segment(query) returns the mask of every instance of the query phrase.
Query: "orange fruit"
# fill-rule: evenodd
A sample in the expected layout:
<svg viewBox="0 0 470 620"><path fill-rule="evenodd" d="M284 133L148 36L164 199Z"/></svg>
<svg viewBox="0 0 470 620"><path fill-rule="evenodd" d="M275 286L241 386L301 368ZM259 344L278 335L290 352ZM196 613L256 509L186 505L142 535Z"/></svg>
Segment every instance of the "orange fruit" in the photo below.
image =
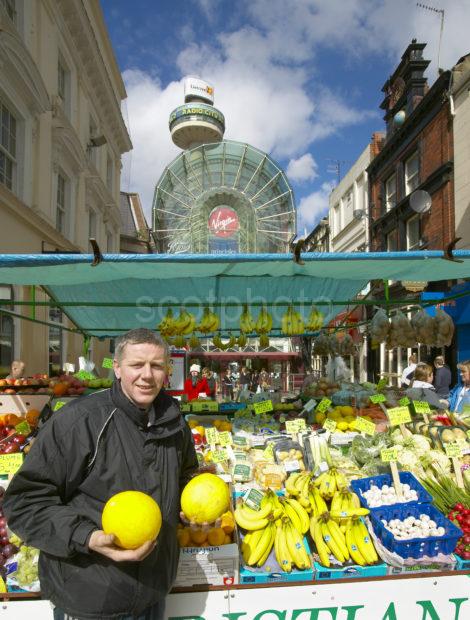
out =
<svg viewBox="0 0 470 620"><path fill-rule="evenodd" d="M221 528L213 528L208 532L207 539L211 546L219 546L224 544L225 536L225 531Z"/></svg>
<svg viewBox="0 0 470 620"><path fill-rule="evenodd" d="M226 534L224 540L223 544L225 545L227 544L231 544L232 540L231 541L231 536L228 534Z"/></svg>
<svg viewBox="0 0 470 620"><path fill-rule="evenodd" d="M182 528L177 531L177 537L179 544L180 547L186 547L191 546L191 538L189 528Z"/></svg>
<svg viewBox="0 0 470 620"><path fill-rule="evenodd" d="M124 491L113 496L106 502L102 515L102 529L107 534L113 534L117 545L125 549L136 549L146 542L155 540L159 533L162 523L162 516L159 506L151 496L139 491Z"/></svg>
<svg viewBox="0 0 470 620"><path fill-rule="evenodd" d="M69 386L68 383L56 383L53 387L53 394L56 396L62 396L66 394L68 390Z"/></svg>
<svg viewBox="0 0 470 620"><path fill-rule="evenodd" d="M206 542L207 538L207 532L201 529L190 529L190 537L193 542L198 545L200 545Z"/></svg>
<svg viewBox="0 0 470 620"><path fill-rule="evenodd" d="M221 518L221 527L226 534L230 534L234 531L235 525L234 518L231 512L229 511L225 513L224 513Z"/></svg>

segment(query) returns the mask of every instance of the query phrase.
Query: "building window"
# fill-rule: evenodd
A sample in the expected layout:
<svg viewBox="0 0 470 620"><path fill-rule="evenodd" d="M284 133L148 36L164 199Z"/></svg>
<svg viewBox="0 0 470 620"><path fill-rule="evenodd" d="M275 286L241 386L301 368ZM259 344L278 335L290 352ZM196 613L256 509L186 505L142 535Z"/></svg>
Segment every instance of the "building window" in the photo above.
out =
<svg viewBox="0 0 470 620"><path fill-rule="evenodd" d="M107 159L106 179L106 183L107 187L111 193L113 193L114 175L114 168L113 161L112 157L108 154Z"/></svg>
<svg viewBox="0 0 470 620"><path fill-rule="evenodd" d="M66 232L67 209L66 200L66 180L63 175L59 173L57 177L56 210L56 228L60 233L65 234Z"/></svg>
<svg viewBox="0 0 470 620"><path fill-rule="evenodd" d="M16 12L15 0L0 0L0 6L2 6L8 16L13 23L16 23L17 11Z"/></svg>
<svg viewBox="0 0 470 620"><path fill-rule="evenodd" d="M416 215L407 220L406 225L406 232L407 250L415 250L419 248L420 242L420 222L419 215Z"/></svg>
<svg viewBox="0 0 470 620"><path fill-rule="evenodd" d="M62 370L63 352L63 331L60 326L56 327L51 325L49 328L49 376L60 375ZM58 308L52 307L49 310L49 322L58 324L59 326L62 322L62 312Z"/></svg>
<svg viewBox="0 0 470 620"><path fill-rule="evenodd" d="M4 104L0 102L0 183L3 183L8 189L12 190L14 182L14 174L16 166L16 147L17 125L16 119L10 111Z"/></svg>
<svg viewBox="0 0 470 620"><path fill-rule="evenodd" d="M0 313L0 376L6 376L9 372L11 364L14 358L14 322L13 317L6 314ZM13 301L14 298L12 285L0 285L0 299ZM12 305L3 306L1 307L7 310L14 310L13 302Z"/></svg>
<svg viewBox="0 0 470 620"><path fill-rule="evenodd" d="M386 235L386 248L388 252L393 252L398 251L398 233L397 229L395 229Z"/></svg>
<svg viewBox="0 0 470 620"><path fill-rule="evenodd" d="M89 239L92 238L96 239L97 237L97 222L96 213L91 209L90 208L89 215Z"/></svg>
<svg viewBox="0 0 470 620"><path fill-rule="evenodd" d="M386 210L388 211L395 207L396 203L396 174L392 174L385 182L385 194Z"/></svg>
<svg viewBox="0 0 470 620"><path fill-rule="evenodd" d="M410 158L406 160L405 165L405 181L406 195L407 195L414 191L419 184L419 157L418 152L415 152Z"/></svg>

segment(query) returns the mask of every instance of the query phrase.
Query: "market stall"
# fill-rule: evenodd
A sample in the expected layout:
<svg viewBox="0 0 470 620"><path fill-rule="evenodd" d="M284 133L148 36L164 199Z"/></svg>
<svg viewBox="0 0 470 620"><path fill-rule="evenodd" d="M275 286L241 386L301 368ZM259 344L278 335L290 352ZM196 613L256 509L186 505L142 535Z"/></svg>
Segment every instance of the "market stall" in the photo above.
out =
<svg viewBox="0 0 470 620"><path fill-rule="evenodd" d="M285 255L187 256L134 256L106 255L100 260L88 255L0 256L0 281L8 284L42 286L52 301L22 303L57 305L85 337L112 337L138 326L157 328L173 345L197 348L200 337L210 337L221 353L227 345L242 347L247 338L311 335L320 354L330 356L329 376L319 378L286 402L276 402L264 393L237 403L196 402L183 407L194 436L202 466L230 484L230 503L220 515L212 515L213 528L195 532L182 523L178 534L182 551L175 593L169 596L168 617L176 620L229 618L335 618L349 620L374 617L390 618L462 618L470 612L468 597L467 525L470 506L470 486L468 478L470 407L457 416L388 388L386 383L353 385L341 374L342 358L353 352L347 337L338 337L327 327L341 311L346 314L333 331L348 327L348 310L362 304L374 305L382 313L369 328L376 341L392 346L403 339L434 338L446 343L452 335L448 317L437 313L430 323L410 322L399 310L411 308L419 319L422 299L393 300L386 291L383 299L356 297L371 280L446 280L470 277L470 251L457 251L451 261L441 251L373 254L307 254L297 261ZM33 611L40 619L47 603L40 600L28 602L26 592L6 592L3 599L22 599L5 605L6 618ZM421 586L427 595L415 596ZM458 291L455 299L469 294ZM432 298L426 304L440 303Z"/></svg>

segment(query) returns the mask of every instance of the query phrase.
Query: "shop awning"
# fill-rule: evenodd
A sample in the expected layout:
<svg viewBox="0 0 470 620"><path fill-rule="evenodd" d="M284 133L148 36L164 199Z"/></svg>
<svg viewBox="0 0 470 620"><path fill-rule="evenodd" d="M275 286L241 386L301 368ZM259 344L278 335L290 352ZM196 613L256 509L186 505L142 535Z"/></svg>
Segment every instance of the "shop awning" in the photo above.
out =
<svg viewBox="0 0 470 620"><path fill-rule="evenodd" d="M0 282L5 284L42 286L84 334L102 337L114 336L134 327L142 326L154 328L171 306L176 313L181 306L200 317L205 305L211 306L221 315L222 333L238 329L239 316L244 304L249 304L255 317L260 306L266 304L274 319L273 332L279 331L281 318L290 302L306 316L313 302L324 312L326 324L348 306L369 281L379 279L436 281L470 278L470 250L454 251L454 256L459 262L447 260L441 251L378 253L306 253L300 258L305 264L297 264L290 255L271 254L231 255L104 255L102 261L92 267L94 256L82 254L0 255Z"/></svg>

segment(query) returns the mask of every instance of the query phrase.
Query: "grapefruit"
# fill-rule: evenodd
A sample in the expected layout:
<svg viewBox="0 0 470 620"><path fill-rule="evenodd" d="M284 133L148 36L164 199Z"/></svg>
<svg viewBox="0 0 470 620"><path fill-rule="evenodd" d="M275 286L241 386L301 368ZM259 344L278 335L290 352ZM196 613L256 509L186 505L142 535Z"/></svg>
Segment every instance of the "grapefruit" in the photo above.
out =
<svg viewBox="0 0 470 620"><path fill-rule="evenodd" d="M154 540L158 536L162 522L162 518L160 508L153 498L141 491L125 491L114 495L105 504L102 515L102 527L104 532L115 536L115 544L125 549L136 549L146 542Z"/></svg>
<svg viewBox="0 0 470 620"><path fill-rule="evenodd" d="M230 503L230 495L228 486L222 479L215 475L210 473L204 473L193 477L184 488L181 497L181 508L186 518L190 521L199 524L206 523L212 523L228 510Z"/></svg>

